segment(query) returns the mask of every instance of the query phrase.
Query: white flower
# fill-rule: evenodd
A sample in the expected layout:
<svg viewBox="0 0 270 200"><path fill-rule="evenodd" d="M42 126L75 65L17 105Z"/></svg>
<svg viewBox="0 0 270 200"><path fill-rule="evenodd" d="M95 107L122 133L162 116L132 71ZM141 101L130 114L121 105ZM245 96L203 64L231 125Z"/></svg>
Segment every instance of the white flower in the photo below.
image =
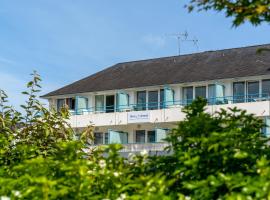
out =
<svg viewBox="0 0 270 200"><path fill-rule="evenodd" d="M0 199L1 200L10 200L10 197L5 196L1 196Z"/></svg>
<svg viewBox="0 0 270 200"><path fill-rule="evenodd" d="M106 167L106 163L105 160L101 160L99 161L99 165L101 168L105 168Z"/></svg>
<svg viewBox="0 0 270 200"><path fill-rule="evenodd" d="M125 200L126 198L126 194L121 194L120 197L119 197L115 200Z"/></svg>
<svg viewBox="0 0 270 200"><path fill-rule="evenodd" d="M115 177L119 177L119 173L118 172L114 172L113 174Z"/></svg>
<svg viewBox="0 0 270 200"><path fill-rule="evenodd" d="M20 191L14 191L14 195L17 197L20 197L21 195Z"/></svg>
<svg viewBox="0 0 270 200"><path fill-rule="evenodd" d="M144 150L140 152L141 156L147 156L148 155L148 151L146 150Z"/></svg>
<svg viewBox="0 0 270 200"><path fill-rule="evenodd" d="M185 200L191 200L191 197L187 196L185 196Z"/></svg>

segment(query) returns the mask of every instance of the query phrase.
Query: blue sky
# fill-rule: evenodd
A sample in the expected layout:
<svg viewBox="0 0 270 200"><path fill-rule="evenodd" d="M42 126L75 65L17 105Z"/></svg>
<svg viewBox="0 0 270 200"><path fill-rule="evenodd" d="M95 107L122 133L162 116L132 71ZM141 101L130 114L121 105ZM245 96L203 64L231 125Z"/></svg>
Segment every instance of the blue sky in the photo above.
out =
<svg viewBox="0 0 270 200"><path fill-rule="evenodd" d="M246 24L236 28L232 28L230 18L225 18L224 13L209 12L193 13L189 14L184 7L185 2L180 0L139 0L133 1L119 0L25 0L0 0L0 88L5 90L9 94L11 103L17 107L24 100L20 94L29 78L29 74L35 69L43 76L43 93L53 90L103 69L119 62L175 55L177 54L177 44L175 39L169 35L187 30L191 38L196 37L199 41L199 51L212 50L260 44L270 43L270 25L266 24L256 27ZM192 53L198 51L190 41L182 44L181 50L183 54Z"/></svg>

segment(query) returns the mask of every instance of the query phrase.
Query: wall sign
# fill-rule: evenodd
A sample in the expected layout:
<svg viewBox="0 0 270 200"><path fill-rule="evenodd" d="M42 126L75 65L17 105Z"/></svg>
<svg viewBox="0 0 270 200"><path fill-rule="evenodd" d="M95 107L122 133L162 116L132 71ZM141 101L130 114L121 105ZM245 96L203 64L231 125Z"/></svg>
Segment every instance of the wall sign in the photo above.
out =
<svg viewBox="0 0 270 200"><path fill-rule="evenodd" d="M150 113L146 111L139 111L135 112L129 112L128 115L128 123L137 123L150 122Z"/></svg>

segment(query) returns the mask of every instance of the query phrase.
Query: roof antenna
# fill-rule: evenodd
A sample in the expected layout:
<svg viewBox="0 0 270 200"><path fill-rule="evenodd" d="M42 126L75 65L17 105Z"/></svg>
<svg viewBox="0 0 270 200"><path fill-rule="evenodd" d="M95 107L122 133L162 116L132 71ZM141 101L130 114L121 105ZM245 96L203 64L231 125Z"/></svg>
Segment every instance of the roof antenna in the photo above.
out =
<svg viewBox="0 0 270 200"><path fill-rule="evenodd" d="M194 37L193 39L189 39L188 37L189 35L187 31L183 32L185 33L168 34L167 36L175 37L177 39L178 51L178 55L181 55L181 43L184 42L193 42L193 45L196 46L197 51L199 50L198 43L198 39L197 39Z"/></svg>

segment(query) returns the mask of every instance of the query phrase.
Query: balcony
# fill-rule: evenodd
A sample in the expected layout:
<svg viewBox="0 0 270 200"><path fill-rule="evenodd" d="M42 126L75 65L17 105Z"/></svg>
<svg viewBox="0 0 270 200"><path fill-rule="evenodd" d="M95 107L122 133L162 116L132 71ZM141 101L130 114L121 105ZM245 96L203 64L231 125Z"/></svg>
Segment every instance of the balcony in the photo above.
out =
<svg viewBox="0 0 270 200"><path fill-rule="evenodd" d="M153 102L145 104L123 105L113 109L114 112L105 112L109 109L94 108L71 111L72 115L70 121L72 127L85 127L90 124L92 124L95 126L111 126L122 125L146 123L158 123L175 122L179 121L184 120L185 114L181 111L184 106L191 103L193 100L182 100L184 101L162 102ZM243 96L229 96L207 99L208 103L206 108L206 112L213 114L218 111L222 108L224 109L236 107L242 109L247 110L248 113L252 113L258 116L270 116L270 99L268 95L258 94Z"/></svg>
<svg viewBox="0 0 270 200"><path fill-rule="evenodd" d="M170 144L163 142L159 142L161 143L135 143L123 144L123 149L122 149L118 152L123 153L128 153L132 152L134 153L138 152L147 151L150 155L150 153L165 152L164 149ZM91 145L90 148L95 148L101 145Z"/></svg>

